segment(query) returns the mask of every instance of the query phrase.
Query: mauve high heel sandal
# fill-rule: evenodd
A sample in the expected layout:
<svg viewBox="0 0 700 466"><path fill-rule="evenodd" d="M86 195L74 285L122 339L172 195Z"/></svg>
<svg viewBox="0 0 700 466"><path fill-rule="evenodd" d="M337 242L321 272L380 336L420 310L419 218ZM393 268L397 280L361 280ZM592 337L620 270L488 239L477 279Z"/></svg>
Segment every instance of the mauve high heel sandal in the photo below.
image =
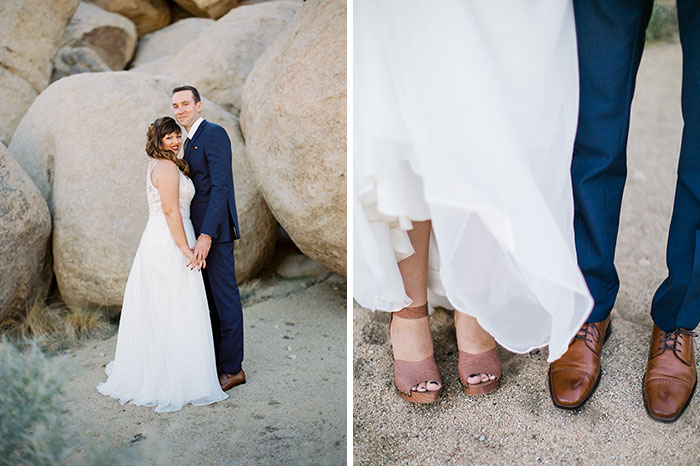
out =
<svg viewBox="0 0 700 466"><path fill-rule="evenodd" d="M488 394L499 388L502 368L500 359L496 347L485 352L477 354L468 353L460 350L458 360L458 374L465 393L471 396ZM470 384L466 381L469 377L478 375L480 374L494 375L495 378L475 384Z"/></svg>
<svg viewBox="0 0 700 466"><path fill-rule="evenodd" d="M410 388L424 382L428 383L436 382L442 385L441 378L433 355L421 361L414 362L394 359L394 373L395 385L401 398L409 402L423 404L435 403L440 397L442 390L441 385L440 390L419 392ZM405 319L416 319L428 316L428 308L426 303L424 305L412 308L405 308L400 311L392 312L392 322L394 316Z"/></svg>

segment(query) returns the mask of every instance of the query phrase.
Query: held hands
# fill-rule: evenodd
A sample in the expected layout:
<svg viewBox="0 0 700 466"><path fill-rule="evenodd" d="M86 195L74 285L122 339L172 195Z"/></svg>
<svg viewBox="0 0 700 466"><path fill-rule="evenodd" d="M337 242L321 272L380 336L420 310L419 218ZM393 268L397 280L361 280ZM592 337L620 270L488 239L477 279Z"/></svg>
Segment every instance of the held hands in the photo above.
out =
<svg viewBox="0 0 700 466"><path fill-rule="evenodd" d="M195 268L199 271L206 267L206 260L197 260L193 251L188 248L183 251L183 252L188 260L187 266L190 270L194 270Z"/></svg>
<svg viewBox="0 0 700 466"><path fill-rule="evenodd" d="M201 268L206 268L206 262L205 260L207 256L211 246L211 236L204 234L200 234L192 250L194 256L194 260L202 264Z"/></svg>

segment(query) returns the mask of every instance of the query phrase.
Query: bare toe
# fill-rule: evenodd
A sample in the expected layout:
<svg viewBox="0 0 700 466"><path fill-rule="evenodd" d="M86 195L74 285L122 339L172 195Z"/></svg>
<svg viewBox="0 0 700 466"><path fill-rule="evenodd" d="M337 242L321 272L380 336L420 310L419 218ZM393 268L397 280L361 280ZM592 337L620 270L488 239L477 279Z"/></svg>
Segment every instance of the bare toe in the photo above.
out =
<svg viewBox="0 0 700 466"><path fill-rule="evenodd" d="M437 381L428 381L426 387L428 391L438 391L441 387L440 383Z"/></svg>
<svg viewBox="0 0 700 466"><path fill-rule="evenodd" d="M477 384L481 382L481 378L479 374L473 374L468 377L467 378L467 383L472 385Z"/></svg>
<svg viewBox="0 0 700 466"><path fill-rule="evenodd" d="M418 387L417 391L419 392L423 392L427 391L426 384L427 383L423 382L419 384Z"/></svg>

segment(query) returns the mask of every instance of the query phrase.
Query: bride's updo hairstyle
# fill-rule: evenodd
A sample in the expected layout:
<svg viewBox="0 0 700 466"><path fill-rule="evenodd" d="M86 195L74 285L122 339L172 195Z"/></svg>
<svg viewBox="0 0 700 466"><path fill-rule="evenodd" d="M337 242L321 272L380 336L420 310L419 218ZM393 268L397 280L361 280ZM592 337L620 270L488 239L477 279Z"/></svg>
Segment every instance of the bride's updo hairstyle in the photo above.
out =
<svg viewBox="0 0 700 466"><path fill-rule="evenodd" d="M172 161L185 175L189 175L189 166L185 160L177 157L177 154L170 150L163 149L162 139L167 135L171 133L181 134L181 129L173 118L166 116L156 119L149 127L147 133L147 141L145 150L148 156L155 159L166 159Z"/></svg>

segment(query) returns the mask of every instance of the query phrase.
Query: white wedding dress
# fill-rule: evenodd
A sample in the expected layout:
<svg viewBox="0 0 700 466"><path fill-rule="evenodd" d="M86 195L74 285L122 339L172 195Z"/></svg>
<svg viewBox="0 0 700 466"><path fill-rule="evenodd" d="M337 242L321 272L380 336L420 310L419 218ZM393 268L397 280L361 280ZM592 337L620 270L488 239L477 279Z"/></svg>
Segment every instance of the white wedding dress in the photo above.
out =
<svg viewBox="0 0 700 466"><path fill-rule="evenodd" d="M147 173L147 190L149 217L136 254L126 286L119 327L115 357L106 367L107 381L96 386L100 392L117 399L123 404L127 402L142 406L156 406L155 412L177 411L186 404L205 405L226 399L227 395L221 390L218 380L208 305L201 272L186 267L187 259L175 244L163 214L159 192L151 183L151 172L157 161L151 159ZM189 205L195 191L192 181L180 172L179 206L188 243L194 245L195 235L189 216Z"/></svg>
<svg viewBox="0 0 700 466"><path fill-rule="evenodd" d="M354 298L366 309L396 311L410 304L396 262L414 253L406 232L414 220L432 220L429 281L431 305L442 304L474 316L503 347L517 353L548 345L550 362L560 357L589 314L593 302L577 264L573 232L573 206L570 169L578 112L578 68L573 8L570 0L439 0L359 0L354 3Z"/></svg>

